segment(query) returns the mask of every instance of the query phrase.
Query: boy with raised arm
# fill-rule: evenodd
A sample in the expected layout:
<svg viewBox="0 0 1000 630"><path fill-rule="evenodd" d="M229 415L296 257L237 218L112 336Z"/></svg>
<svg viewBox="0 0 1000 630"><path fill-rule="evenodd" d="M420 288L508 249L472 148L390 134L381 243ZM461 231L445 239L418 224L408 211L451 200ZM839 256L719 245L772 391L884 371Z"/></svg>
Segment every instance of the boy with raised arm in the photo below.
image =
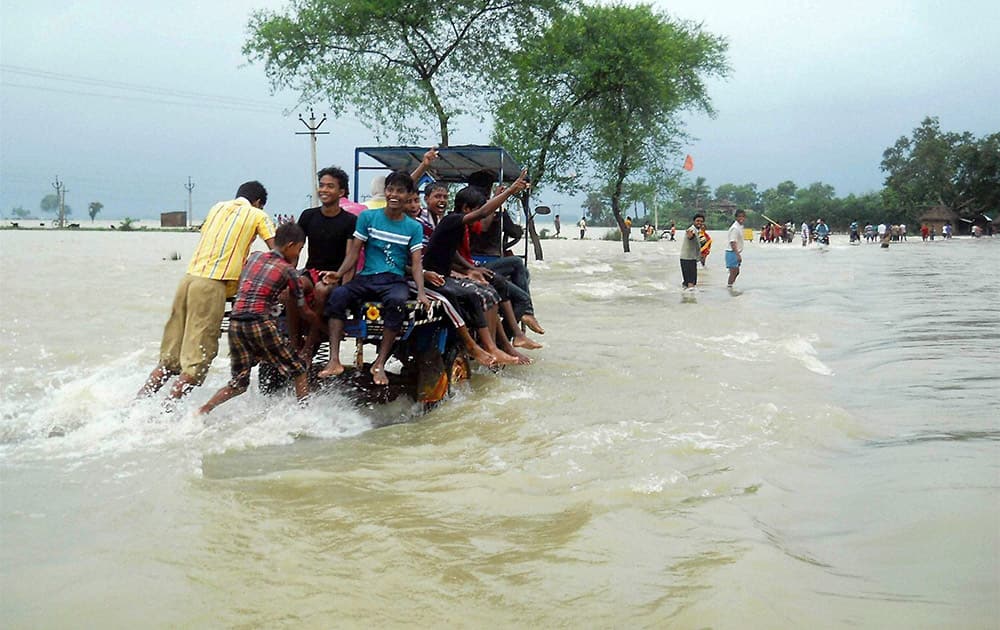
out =
<svg viewBox="0 0 1000 630"><path fill-rule="evenodd" d="M425 274L429 283L467 313L472 324L477 330L481 346L501 364L525 363L526 359L511 347L509 352L498 348L495 339L497 316L493 306L486 308L477 291L471 286L471 281L452 277L451 271L460 247L467 237L467 227L496 211L510 196L519 192L526 186L525 178L526 172L522 172L521 176L511 186L488 201L484 200L482 193L476 187L468 187L459 192L455 200L455 212L444 216L438 223L430 238L424 257Z"/></svg>

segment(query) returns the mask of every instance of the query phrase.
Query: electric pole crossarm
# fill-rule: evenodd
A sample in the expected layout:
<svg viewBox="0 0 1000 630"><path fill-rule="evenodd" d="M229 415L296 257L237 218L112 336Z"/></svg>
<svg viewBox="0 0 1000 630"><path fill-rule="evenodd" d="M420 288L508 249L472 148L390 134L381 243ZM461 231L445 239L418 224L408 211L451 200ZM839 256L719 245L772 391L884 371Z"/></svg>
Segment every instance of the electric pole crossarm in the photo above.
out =
<svg viewBox="0 0 1000 630"><path fill-rule="evenodd" d="M317 135L329 135L330 132L320 132L318 130L328 117L324 114L322 119L317 122L312 108L310 108L309 122L307 123L300 113L298 118L309 131L305 132L295 132L295 135L309 135L311 138L310 142L311 154L311 163L312 167L310 176L312 195L312 203L314 207L319 204L318 197L317 180L316 176L317 170L316 147Z"/></svg>

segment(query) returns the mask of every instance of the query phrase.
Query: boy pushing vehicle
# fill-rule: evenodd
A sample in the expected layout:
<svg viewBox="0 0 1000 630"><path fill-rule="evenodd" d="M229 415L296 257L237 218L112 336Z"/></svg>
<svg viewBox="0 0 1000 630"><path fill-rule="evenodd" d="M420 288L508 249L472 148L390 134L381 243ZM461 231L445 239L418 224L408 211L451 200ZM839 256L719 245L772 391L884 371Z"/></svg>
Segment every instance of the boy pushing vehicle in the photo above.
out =
<svg viewBox="0 0 1000 630"><path fill-rule="evenodd" d="M229 340L232 377L228 384L216 392L207 403L199 409L199 414L206 414L222 403L245 392L249 385L251 369L260 362L269 363L277 372L293 380L296 394L300 401L308 395L307 361L296 353L287 339L280 333L277 322L278 304L281 293L287 288L290 296L288 306L313 326L321 325L313 310L305 307L304 292L295 268L305 241L305 235L301 227L294 223L280 225L275 234L274 249L267 252L257 252L251 255L240 277L238 295L230 316Z"/></svg>

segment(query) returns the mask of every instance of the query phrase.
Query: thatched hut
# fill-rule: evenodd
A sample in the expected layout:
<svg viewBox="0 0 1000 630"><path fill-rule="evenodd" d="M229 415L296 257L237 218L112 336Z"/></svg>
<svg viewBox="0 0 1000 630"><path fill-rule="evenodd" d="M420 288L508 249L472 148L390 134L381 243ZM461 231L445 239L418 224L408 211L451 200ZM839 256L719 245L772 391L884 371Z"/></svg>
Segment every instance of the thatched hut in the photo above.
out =
<svg viewBox="0 0 1000 630"><path fill-rule="evenodd" d="M959 215L951 209L943 205L938 205L930 208L919 217L920 224L924 225L933 230L939 235L943 233L943 227L946 223L950 223L957 232Z"/></svg>

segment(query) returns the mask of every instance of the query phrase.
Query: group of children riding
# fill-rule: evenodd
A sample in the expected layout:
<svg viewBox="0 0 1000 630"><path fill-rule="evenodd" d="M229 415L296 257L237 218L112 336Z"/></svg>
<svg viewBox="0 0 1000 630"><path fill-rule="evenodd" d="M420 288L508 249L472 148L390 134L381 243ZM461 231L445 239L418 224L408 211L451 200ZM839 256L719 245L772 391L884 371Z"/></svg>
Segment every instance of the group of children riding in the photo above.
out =
<svg viewBox="0 0 1000 630"><path fill-rule="evenodd" d="M487 367L532 362L521 350L542 347L523 333L521 325L539 334L545 334L534 315L525 260L507 255L500 235L515 228L504 225L503 203L528 188L523 171L511 185L490 191L496 177L489 173L474 174L454 198L452 213L446 213L450 194L447 185L430 182L423 191L426 207L422 207L415 183L439 155L431 148L414 172L393 171L384 179L384 205L354 215L340 207L348 192L348 175L340 168L326 168L317 173L319 206L305 210L297 222L281 224L276 231L263 209L268 193L258 182L247 182L237 191L237 199L214 205L203 225L199 244L177 292L161 345L160 360L138 395L151 396L173 376L178 375L167 399L176 401L202 382L217 351L226 298L237 293L230 315L231 380L198 410L203 414L248 389L251 368L265 362L292 382L300 401L308 394L308 370L319 342L329 339L329 360L317 375L319 379L335 378L345 371L339 352L346 322L364 302L381 302L382 337L369 371L376 387L389 384L385 366L407 315L407 303L413 293L419 309L438 301L470 358ZM248 253L255 236L263 239L270 251ZM309 254L304 270L297 270L299 255L307 243ZM283 304L286 321L284 329L277 320Z"/></svg>

